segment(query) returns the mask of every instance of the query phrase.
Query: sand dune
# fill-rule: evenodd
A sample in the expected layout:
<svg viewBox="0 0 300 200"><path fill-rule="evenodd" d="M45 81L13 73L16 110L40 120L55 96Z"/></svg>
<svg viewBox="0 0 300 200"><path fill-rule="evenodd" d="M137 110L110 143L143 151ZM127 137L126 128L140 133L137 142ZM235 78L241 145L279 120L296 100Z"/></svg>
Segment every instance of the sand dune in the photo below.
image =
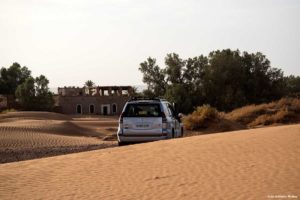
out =
<svg viewBox="0 0 300 200"><path fill-rule="evenodd" d="M57 113L49 112L31 111L28 111L24 112L10 112L5 114L1 114L0 116L0 120L3 121L3 120L10 121L17 119L24 119L43 120L69 120L72 118L67 115Z"/></svg>
<svg viewBox="0 0 300 200"><path fill-rule="evenodd" d="M300 199L300 125L285 126L256 129L191 137L101 150L80 153L0 165L0 199L145 199L250 199L269 199L275 195L293 195Z"/></svg>
<svg viewBox="0 0 300 200"><path fill-rule="evenodd" d="M108 133L94 128L91 126L82 126L67 116L61 114L42 112L17 112L0 115L0 163L31 159L75 152L97 149L107 147L116 146L116 142L109 142L103 141L103 137L107 137Z"/></svg>

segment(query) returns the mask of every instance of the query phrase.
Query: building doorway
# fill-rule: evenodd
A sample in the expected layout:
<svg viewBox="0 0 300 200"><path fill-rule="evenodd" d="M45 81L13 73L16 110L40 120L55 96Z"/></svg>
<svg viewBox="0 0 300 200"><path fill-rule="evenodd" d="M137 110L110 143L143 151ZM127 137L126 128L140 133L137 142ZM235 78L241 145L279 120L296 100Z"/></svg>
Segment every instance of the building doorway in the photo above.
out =
<svg viewBox="0 0 300 200"><path fill-rule="evenodd" d="M78 114L82 114L82 106L78 104L76 107L76 113Z"/></svg>
<svg viewBox="0 0 300 200"><path fill-rule="evenodd" d="M110 105L108 104L104 104L102 105L101 106L101 114L104 115L110 115Z"/></svg>
<svg viewBox="0 0 300 200"><path fill-rule="evenodd" d="M90 105L89 109L90 113L90 114L94 114L95 110L95 109L94 105Z"/></svg>
<svg viewBox="0 0 300 200"><path fill-rule="evenodd" d="M103 108L103 115L108 115L108 108L109 107L105 106Z"/></svg>
<svg viewBox="0 0 300 200"><path fill-rule="evenodd" d="M116 104L113 104L112 107L112 113L115 114L117 113L117 108Z"/></svg>

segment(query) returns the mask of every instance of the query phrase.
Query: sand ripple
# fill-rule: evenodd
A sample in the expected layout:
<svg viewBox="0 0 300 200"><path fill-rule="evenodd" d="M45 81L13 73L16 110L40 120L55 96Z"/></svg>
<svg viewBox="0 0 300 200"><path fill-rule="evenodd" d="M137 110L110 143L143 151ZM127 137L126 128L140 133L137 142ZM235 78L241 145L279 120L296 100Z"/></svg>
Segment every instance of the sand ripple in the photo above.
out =
<svg viewBox="0 0 300 200"><path fill-rule="evenodd" d="M106 135L100 133L87 127L78 126L71 120L65 120L69 117L59 114L53 113L31 112L23 112L12 114L0 115L0 163L31 159L43 157L83 151L103 148L107 147L116 146L116 142L108 142L102 140ZM3 118L4 115L8 118Z"/></svg>
<svg viewBox="0 0 300 200"><path fill-rule="evenodd" d="M101 150L21 162L4 164L0 165L0 199L143 199L252 199L268 199L267 195L296 195L300 199L300 150L299 146L300 138L300 125L265 128L191 137Z"/></svg>

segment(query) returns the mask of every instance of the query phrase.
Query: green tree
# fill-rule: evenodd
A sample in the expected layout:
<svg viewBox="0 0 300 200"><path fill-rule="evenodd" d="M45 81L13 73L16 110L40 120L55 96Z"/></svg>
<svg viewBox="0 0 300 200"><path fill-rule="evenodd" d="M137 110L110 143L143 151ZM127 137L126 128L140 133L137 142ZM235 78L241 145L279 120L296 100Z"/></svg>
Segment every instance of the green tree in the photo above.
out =
<svg viewBox="0 0 300 200"><path fill-rule="evenodd" d="M36 105L35 92L34 78L30 77L17 87L15 94L17 98L18 101L23 108L23 109L28 110L34 110Z"/></svg>
<svg viewBox="0 0 300 200"><path fill-rule="evenodd" d="M48 85L49 81L48 80L44 75L41 75L35 79L31 77L27 78L24 82L17 87L15 94L17 98L18 101L24 110L48 111L52 110L54 104L53 95L49 90Z"/></svg>
<svg viewBox="0 0 300 200"><path fill-rule="evenodd" d="M148 94L153 93L153 95L158 96L164 96L166 89L165 73L164 70L160 69L160 68L156 63L156 59L149 57L147 60L141 63L139 69L143 74L143 82L147 84L148 88L146 93Z"/></svg>
<svg viewBox="0 0 300 200"><path fill-rule="evenodd" d="M141 96L146 97L153 98L158 96L159 95L155 95L153 91L150 89L147 89L143 90L143 91Z"/></svg>
<svg viewBox="0 0 300 200"><path fill-rule="evenodd" d="M208 63L208 58L202 55L200 55L200 56L192 58L188 58L186 62L186 65L184 69L183 76L184 82L194 87L195 88L201 87L205 73L205 68L207 67Z"/></svg>
<svg viewBox="0 0 300 200"><path fill-rule="evenodd" d="M14 63L8 68L6 68L2 67L0 71L0 94L13 94L14 96L16 88L28 78L31 76L31 71L26 67L21 67L20 64L16 63Z"/></svg>
<svg viewBox="0 0 300 200"><path fill-rule="evenodd" d="M244 105L246 101L244 92L243 87L245 79L244 74L244 69L242 65L240 53L239 51L232 51L228 49L226 50L218 51L214 51L209 54L209 65L206 66L205 71L205 76L203 82L203 87L205 102L221 110L228 110Z"/></svg>
<svg viewBox="0 0 300 200"><path fill-rule="evenodd" d="M165 69L168 82L165 98L172 102L176 103L178 111L185 113L191 112L194 108L194 106L199 105L203 102L202 89L203 83L203 79L205 72L205 68L208 63L208 59L202 55L198 57L190 58L186 60L181 59L178 54L172 53L174 54L167 54L165 59L166 69Z"/></svg>
<svg viewBox="0 0 300 200"><path fill-rule="evenodd" d="M183 69L185 65L186 62L180 58L178 54L174 53L170 54L167 54L167 55L165 59L166 68L165 69L166 78L169 84L182 84L183 82Z"/></svg>
<svg viewBox="0 0 300 200"><path fill-rule="evenodd" d="M134 86L133 85L132 89L131 93L132 91L132 96L141 96L142 95L139 91L138 93L138 88Z"/></svg>
<svg viewBox="0 0 300 200"><path fill-rule="evenodd" d="M85 87L90 88L95 86L95 83L91 80L87 80L84 85Z"/></svg>
<svg viewBox="0 0 300 200"><path fill-rule="evenodd" d="M291 76L284 77L285 87L286 85L285 92L286 94L291 96L296 95L300 96L300 76L289 75Z"/></svg>
<svg viewBox="0 0 300 200"><path fill-rule="evenodd" d="M169 101L175 103L176 103L176 109L178 112L187 113L191 112L193 109L193 101L192 103L193 98L191 98L191 94L189 90L186 85L182 84L172 84L174 85L169 85L166 91L166 93L164 97Z"/></svg>
<svg viewBox="0 0 300 200"><path fill-rule="evenodd" d="M93 81L89 80L87 80L84 85L87 89L90 96L91 94L92 96L93 90L92 92L92 87L96 86L95 85L95 83Z"/></svg>
<svg viewBox="0 0 300 200"><path fill-rule="evenodd" d="M280 98L284 95L284 81L283 72L279 69L271 67L270 62L266 57L266 56L259 52L250 54L244 51L242 58L243 66L246 70L245 72L246 78L245 76L246 84L244 89L246 92L246 98L248 101L248 103L260 103L269 101L274 100Z"/></svg>
<svg viewBox="0 0 300 200"><path fill-rule="evenodd" d="M191 105L187 108L189 113L190 112L197 106L203 104L205 99L204 96L204 90L203 86L205 75L205 70L208 64L208 59L206 56L200 55L200 56L192 58L188 58L186 61L186 65L183 72L183 78L185 87L188 92L188 97L191 101L191 104L188 105Z"/></svg>
<svg viewBox="0 0 300 200"><path fill-rule="evenodd" d="M180 112L190 112L196 107L208 103L219 110L226 111L248 104L265 102L278 99L290 91L299 91L299 79L291 77L284 78L283 73L280 69L271 67L270 62L262 53L251 54L244 52L241 54L239 50L224 49L210 52L208 58L202 55L184 60L180 58L178 54L173 53L166 56L165 61L166 67L162 69L156 65L156 59L150 58L141 64L139 69L143 74L143 82L147 84L148 88L144 93L147 96L163 96L170 101L177 103Z"/></svg>
<svg viewBox="0 0 300 200"><path fill-rule="evenodd" d="M52 110L54 104L53 95L49 90L48 83L49 85L49 80L43 75L38 76L40 77L36 77L35 82L35 98L36 104L35 109L41 111L48 111Z"/></svg>

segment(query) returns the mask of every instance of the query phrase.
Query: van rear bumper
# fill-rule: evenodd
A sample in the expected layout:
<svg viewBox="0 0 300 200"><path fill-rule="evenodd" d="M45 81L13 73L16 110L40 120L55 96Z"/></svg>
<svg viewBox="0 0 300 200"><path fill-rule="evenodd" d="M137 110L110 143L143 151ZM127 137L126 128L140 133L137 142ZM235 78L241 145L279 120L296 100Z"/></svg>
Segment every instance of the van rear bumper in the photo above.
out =
<svg viewBox="0 0 300 200"><path fill-rule="evenodd" d="M168 139L167 135L145 135L141 134L127 135L119 135L118 133L118 141L121 142L141 142L154 141Z"/></svg>

